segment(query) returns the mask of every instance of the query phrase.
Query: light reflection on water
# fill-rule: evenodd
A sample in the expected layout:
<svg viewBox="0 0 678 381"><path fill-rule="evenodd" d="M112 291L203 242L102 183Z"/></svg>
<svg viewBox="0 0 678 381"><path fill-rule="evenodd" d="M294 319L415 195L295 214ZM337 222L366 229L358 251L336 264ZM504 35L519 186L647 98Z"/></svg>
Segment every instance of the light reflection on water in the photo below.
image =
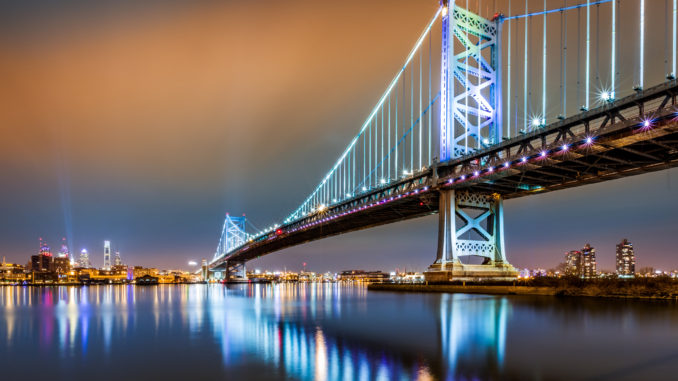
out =
<svg viewBox="0 0 678 381"><path fill-rule="evenodd" d="M55 288L0 287L0 367L4 374L28 379L49 376L72 379L110 379L151 377L155 379L214 378L328 380L533 379L636 379L678 372L678 315L675 304L541 298L518 298L456 294L401 294L369 292L364 288L329 284L301 285L246 285L225 287L217 285L59 287Z"/></svg>

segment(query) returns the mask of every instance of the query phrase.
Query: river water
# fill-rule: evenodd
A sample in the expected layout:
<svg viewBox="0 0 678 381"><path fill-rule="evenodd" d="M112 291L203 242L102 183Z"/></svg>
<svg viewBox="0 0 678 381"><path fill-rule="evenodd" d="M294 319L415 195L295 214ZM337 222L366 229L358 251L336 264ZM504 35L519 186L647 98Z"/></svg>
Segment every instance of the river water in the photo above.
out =
<svg viewBox="0 0 678 381"><path fill-rule="evenodd" d="M111 380L375 380L656 380L678 380L678 305L672 303L541 297L514 297L455 294L411 294L367 291L364 287L329 284L282 284L278 285L187 285L60 287L56 288L0 287L0 380Z"/></svg>

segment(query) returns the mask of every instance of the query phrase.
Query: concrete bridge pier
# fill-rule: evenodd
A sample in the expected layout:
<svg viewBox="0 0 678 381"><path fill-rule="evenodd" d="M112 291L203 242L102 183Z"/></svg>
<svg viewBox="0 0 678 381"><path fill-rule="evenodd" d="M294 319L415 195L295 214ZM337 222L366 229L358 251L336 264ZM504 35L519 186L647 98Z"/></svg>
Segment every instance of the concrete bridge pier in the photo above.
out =
<svg viewBox="0 0 678 381"><path fill-rule="evenodd" d="M494 280L499 281L510 281L515 279L518 273L514 267L510 265L506 259L504 241L503 216L503 202L501 196L497 194L486 194L463 192L452 190L443 190L440 195L439 210L439 223L437 257L435 261L424 274L426 281L431 282L474 281ZM463 264L459 258L465 256L478 256L483 258L483 264Z"/></svg>
<svg viewBox="0 0 678 381"><path fill-rule="evenodd" d="M229 282L233 281L235 282L242 281L246 281L247 279L245 261L236 261L228 260L226 264L224 275L224 281Z"/></svg>

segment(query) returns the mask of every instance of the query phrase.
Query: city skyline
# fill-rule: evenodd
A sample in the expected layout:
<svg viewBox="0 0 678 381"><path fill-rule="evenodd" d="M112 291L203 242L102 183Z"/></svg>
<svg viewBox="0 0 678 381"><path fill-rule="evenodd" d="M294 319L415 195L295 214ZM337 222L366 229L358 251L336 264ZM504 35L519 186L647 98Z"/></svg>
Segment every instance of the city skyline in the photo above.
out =
<svg viewBox="0 0 678 381"><path fill-rule="evenodd" d="M283 7L256 4L249 8L231 4L176 5L156 14L152 5L89 5L80 10L90 18L74 18L61 9L42 25L43 13L26 11L20 4L5 14L4 30L2 67L14 75L2 96L5 107L0 115L2 173L9 180L0 192L0 205L6 218L0 224L0 255L20 263L33 251L35 236L54 230L67 237L74 253L86 247L93 262L100 261L98 237L120 237L127 260L144 265L167 263L167 267L184 267L187 261L212 258L224 213L245 214L259 228L280 220L307 194L351 137L394 72L412 40L438 5L398 1L365 4L355 0L332 5L298 1ZM672 196L678 188L676 169L506 202L507 254L516 267L554 267L565 252L589 242L598 249L601 269L614 269L614 245L624 236L635 242L640 266L675 267L675 250L669 239L678 229L678 204ZM435 256L435 216L314 242L256 260L250 266L266 268L301 268L304 262L315 269L339 271L348 268L426 268ZM251 64L276 61L276 74ZM242 20L261 19L261 28L253 30ZM302 138L313 143L290 150L293 141ZM649 53L663 49L662 43L648 44ZM379 14L379 23L361 14ZM296 169L305 172L301 179L291 175ZM319 31L316 19L328 24ZM56 11L45 4L42 12ZM114 148L119 155L106 154Z"/></svg>

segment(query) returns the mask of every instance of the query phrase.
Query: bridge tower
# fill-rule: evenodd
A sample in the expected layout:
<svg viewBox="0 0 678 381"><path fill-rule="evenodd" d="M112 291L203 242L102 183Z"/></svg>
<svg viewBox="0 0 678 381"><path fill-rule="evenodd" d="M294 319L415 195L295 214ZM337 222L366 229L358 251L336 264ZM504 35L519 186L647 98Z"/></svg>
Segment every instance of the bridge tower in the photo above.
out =
<svg viewBox="0 0 678 381"><path fill-rule="evenodd" d="M246 216L236 217L231 216L227 213L225 218L219 243L212 262L214 262L228 255L234 249L244 244L248 239L248 235L246 232ZM245 261L231 261L227 259L224 273L219 275L223 280L228 281L246 279Z"/></svg>
<svg viewBox="0 0 678 381"><path fill-rule="evenodd" d="M440 161L445 162L501 142L502 138L501 63L501 34L503 17L498 14L492 21L456 6L453 0L443 0L441 76L441 118L439 135ZM502 279L514 279L518 273L506 260L503 232L503 203L501 197L495 194L477 194L452 190L441 190L439 206L439 226L437 256L435 261L425 273L426 281L439 282L455 280ZM461 256L479 256L485 258L482 265L461 264Z"/></svg>

